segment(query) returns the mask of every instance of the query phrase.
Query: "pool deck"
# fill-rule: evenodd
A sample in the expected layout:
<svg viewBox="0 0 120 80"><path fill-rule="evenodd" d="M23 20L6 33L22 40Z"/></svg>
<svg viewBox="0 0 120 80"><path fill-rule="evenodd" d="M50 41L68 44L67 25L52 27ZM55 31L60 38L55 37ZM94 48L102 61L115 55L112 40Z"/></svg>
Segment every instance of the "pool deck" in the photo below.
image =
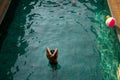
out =
<svg viewBox="0 0 120 80"><path fill-rule="evenodd" d="M11 0L0 0L0 24L1 24L4 17L10 4Z"/></svg>
<svg viewBox="0 0 120 80"><path fill-rule="evenodd" d="M119 41L120 43L120 0L107 0L108 4L109 7L112 15L116 20L116 29Z"/></svg>

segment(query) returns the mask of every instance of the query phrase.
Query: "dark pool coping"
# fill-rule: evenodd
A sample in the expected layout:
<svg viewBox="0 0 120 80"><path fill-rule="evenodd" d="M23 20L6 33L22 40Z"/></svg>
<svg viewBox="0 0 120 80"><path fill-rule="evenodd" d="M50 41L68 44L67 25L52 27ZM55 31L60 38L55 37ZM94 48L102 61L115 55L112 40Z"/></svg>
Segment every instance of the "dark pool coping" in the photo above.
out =
<svg viewBox="0 0 120 80"><path fill-rule="evenodd" d="M116 30L118 37L120 43L120 0L107 0L110 11L112 15L116 20Z"/></svg>
<svg viewBox="0 0 120 80"><path fill-rule="evenodd" d="M5 15L11 2L11 0L0 0L0 26L2 22L4 17L5 17Z"/></svg>

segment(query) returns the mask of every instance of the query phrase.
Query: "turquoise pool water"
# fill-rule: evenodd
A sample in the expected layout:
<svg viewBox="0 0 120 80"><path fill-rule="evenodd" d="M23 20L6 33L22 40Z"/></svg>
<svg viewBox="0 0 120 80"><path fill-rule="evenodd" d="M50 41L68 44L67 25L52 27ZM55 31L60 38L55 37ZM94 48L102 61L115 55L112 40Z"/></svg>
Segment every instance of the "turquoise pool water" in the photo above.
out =
<svg viewBox="0 0 120 80"><path fill-rule="evenodd" d="M118 41L114 27L110 29L105 26L105 16L110 14L106 1L102 0L95 0L91 1L87 0L77 0L77 5L73 7L70 0L20 0L19 4L16 9L14 18L8 30L8 33L3 43L0 54L0 80L116 80L116 71L118 64L118 53L120 53L120 49ZM59 69L54 70L50 67L47 59L45 54L47 46L51 49L58 48L59 54L58 60L59 64Z"/></svg>

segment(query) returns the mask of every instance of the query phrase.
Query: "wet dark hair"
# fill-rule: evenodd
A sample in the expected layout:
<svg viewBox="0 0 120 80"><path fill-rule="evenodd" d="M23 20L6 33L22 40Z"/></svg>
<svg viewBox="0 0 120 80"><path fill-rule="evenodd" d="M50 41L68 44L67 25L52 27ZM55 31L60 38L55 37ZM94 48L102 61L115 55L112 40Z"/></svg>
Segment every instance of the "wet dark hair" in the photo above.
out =
<svg viewBox="0 0 120 80"><path fill-rule="evenodd" d="M55 50L51 50L49 51L53 54Z"/></svg>

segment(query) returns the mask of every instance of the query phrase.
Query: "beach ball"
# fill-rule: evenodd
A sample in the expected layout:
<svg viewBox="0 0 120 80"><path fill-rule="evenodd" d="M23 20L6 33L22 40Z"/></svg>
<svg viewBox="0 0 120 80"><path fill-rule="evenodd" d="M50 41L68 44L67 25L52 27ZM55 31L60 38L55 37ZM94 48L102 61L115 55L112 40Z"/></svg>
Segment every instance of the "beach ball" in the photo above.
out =
<svg viewBox="0 0 120 80"><path fill-rule="evenodd" d="M111 28L115 26L115 18L108 16L106 16L106 25Z"/></svg>

